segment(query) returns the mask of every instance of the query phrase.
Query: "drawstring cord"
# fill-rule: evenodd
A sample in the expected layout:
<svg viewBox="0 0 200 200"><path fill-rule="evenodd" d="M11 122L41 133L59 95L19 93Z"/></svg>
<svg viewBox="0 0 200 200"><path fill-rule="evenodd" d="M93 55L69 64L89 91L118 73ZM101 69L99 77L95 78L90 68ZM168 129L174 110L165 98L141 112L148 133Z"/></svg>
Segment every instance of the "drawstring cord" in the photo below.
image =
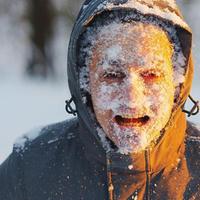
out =
<svg viewBox="0 0 200 200"><path fill-rule="evenodd" d="M67 113L72 114L75 116L76 116L77 110L73 109L71 105L72 102L74 101L73 96L69 99L71 100L67 100L65 101L66 105L65 108Z"/></svg>
<svg viewBox="0 0 200 200"><path fill-rule="evenodd" d="M189 117L193 115L195 115L199 113L200 109L199 101L194 100L194 98L190 95L189 94L189 98L194 105L193 106L190 110L188 110L184 109L185 103L184 104L182 111L186 113L188 116ZM72 97L70 99L65 101L66 105L65 108L67 113L72 114L75 116L76 116L77 112L77 110L72 108L71 104L74 100L72 95Z"/></svg>
<svg viewBox="0 0 200 200"><path fill-rule="evenodd" d="M193 115L195 115L199 113L200 109L199 101L194 100L194 98L190 95L189 94L189 98L194 105L193 106L191 109L192 110L188 110L184 109L185 103L182 110L182 111L186 113L188 116L189 117ZM65 101L66 105L65 108L67 113L72 114L75 116L76 116L77 112L77 110L72 108L71 103L74 101L73 96L69 99L71 100L67 100Z"/></svg>
<svg viewBox="0 0 200 200"><path fill-rule="evenodd" d="M194 98L190 95L189 94L189 98L194 105L193 106L191 109L192 110L185 110L184 107L184 105L182 111L188 114L188 117L192 116L190 115L195 115L199 113L200 108L199 105L199 101L194 100Z"/></svg>

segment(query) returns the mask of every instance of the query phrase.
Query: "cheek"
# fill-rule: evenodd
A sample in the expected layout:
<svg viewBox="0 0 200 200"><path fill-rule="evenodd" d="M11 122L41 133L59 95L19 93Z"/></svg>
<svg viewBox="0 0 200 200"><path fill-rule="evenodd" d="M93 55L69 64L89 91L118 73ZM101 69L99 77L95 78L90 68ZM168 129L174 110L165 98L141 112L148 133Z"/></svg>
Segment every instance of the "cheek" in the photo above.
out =
<svg viewBox="0 0 200 200"><path fill-rule="evenodd" d="M160 96L161 96L160 99L160 105L162 114L166 116L171 114L172 109L174 105L174 96L175 90L172 84L170 85L164 85L163 87L164 89L160 92L162 92Z"/></svg>
<svg viewBox="0 0 200 200"><path fill-rule="evenodd" d="M148 99L148 102L150 102L149 106L153 112L153 113L157 114L161 112L164 112L170 110L173 105L174 95L174 89L173 84L161 83L159 84L155 84L151 85L146 88L146 95Z"/></svg>
<svg viewBox="0 0 200 200"><path fill-rule="evenodd" d="M118 106L120 97L120 90L114 85L99 84L99 85L96 89L95 95L93 99L96 106L97 107L100 109L104 110L113 109L117 106Z"/></svg>

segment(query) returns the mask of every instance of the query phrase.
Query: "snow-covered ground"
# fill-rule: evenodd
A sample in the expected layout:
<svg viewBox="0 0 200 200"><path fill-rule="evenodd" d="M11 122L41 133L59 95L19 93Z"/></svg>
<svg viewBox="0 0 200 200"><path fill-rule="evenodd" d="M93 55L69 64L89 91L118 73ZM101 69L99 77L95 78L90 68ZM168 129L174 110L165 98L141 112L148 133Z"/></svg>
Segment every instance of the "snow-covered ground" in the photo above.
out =
<svg viewBox="0 0 200 200"><path fill-rule="evenodd" d="M62 18L58 20L55 38L53 45L55 56L55 64L58 69L58 78L46 81L38 80L30 80L24 76L24 72L25 58L29 56L30 49L28 47L29 40L27 38L26 33L30 30L27 24L23 23L16 25L15 21L11 20L11 16L5 15L0 15L0 26L5 28L0 28L0 112L0 163L8 156L12 149L13 142L21 135L34 128L47 124L63 120L70 117L65 111L65 100L70 97L67 82L66 66L67 44L71 28L71 23L63 20ZM200 95L199 91L200 83L200 33L198 23L200 19L200 1L196 0L191 3L184 3L184 14L194 31L194 43L195 69L195 75L192 93L195 98L200 99ZM199 123L200 121L200 114L196 117L193 117L189 120ZM182 0L177 1L182 3Z"/></svg>

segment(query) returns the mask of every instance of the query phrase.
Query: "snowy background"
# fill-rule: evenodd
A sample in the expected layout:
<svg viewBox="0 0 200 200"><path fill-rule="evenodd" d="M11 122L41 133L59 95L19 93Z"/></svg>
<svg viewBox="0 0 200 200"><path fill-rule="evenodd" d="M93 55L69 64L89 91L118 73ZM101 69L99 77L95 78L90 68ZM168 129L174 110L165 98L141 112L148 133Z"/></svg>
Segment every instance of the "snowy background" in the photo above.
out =
<svg viewBox="0 0 200 200"><path fill-rule="evenodd" d="M56 18L55 33L51 45L53 52L53 61L56 68L56 77L52 78L44 79L37 78L31 79L24 74L24 67L30 54L30 41L27 35L30 30L29 24L25 21L18 21L16 16L23 12L25 8L24 1L14 1L14 2L9 10L11 12L4 12L0 9L0 80L0 163L7 157L12 150L12 146L16 138L30 130L47 124L64 120L70 117L65 111L65 100L69 98L70 94L68 89L66 68L67 64L67 46L72 26L72 19L75 14L80 0L71 2L70 0L65 1L61 0L56 0L56 5L58 9L63 7L63 3L70 12L68 18L60 16ZM195 98L200 99L200 94L199 90L200 86L200 32L199 28L200 14L200 0L177 0L182 9L183 13L187 21L193 29L194 36L193 41L193 49L195 61L195 74L192 92L192 94ZM190 118L192 122L200 123L200 115Z"/></svg>

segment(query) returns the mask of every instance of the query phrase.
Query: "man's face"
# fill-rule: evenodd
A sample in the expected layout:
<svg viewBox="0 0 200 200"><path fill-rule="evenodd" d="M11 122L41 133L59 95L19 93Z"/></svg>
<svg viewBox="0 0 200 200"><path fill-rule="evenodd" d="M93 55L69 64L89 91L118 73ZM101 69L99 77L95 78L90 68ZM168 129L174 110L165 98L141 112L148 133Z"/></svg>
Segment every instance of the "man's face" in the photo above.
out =
<svg viewBox="0 0 200 200"><path fill-rule="evenodd" d="M160 135L160 131L164 128L170 117L173 106L175 88L173 82L173 70L171 58L172 56L172 48L167 36L164 31L152 25L143 24L138 22L135 25L126 23L115 23L105 26L97 35L97 39L92 48L92 54L89 66L90 68L90 86L93 105L97 119L107 136L119 147L120 151L124 153L133 152L138 152L145 149L151 142L156 140Z"/></svg>

